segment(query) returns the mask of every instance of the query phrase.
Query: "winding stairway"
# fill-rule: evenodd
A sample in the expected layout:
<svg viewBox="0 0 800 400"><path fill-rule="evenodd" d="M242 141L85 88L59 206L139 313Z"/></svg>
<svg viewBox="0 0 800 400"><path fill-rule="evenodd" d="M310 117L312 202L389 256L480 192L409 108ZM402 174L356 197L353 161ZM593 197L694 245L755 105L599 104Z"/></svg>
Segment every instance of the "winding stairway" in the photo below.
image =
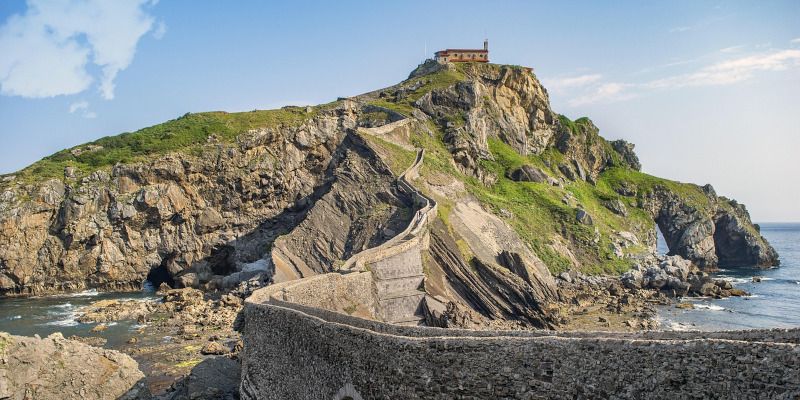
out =
<svg viewBox="0 0 800 400"><path fill-rule="evenodd" d="M435 212L436 202L420 193L410 182L417 177L424 159L425 149L418 149L414 163L398 177L398 188L412 199L416 213L405 230L380 246L366 250L351 257L342 267L342 271L370 271L373 276L373 285L378 301L378 311L380 319L386 322L398 324L418 325L423 319L420 308L425 292L420 289L424 280L421 251L428 246L427 225L431 217Z"/></svg>
<svg viewBox="0 0 800 400"><path fill-rule="evenodd" d="M359 309L373 319L394 324L409 325L419 325L423 320L421 305L426 295L422 288L425 277L422 262L422 252L429 246L428 224L436 214L436 202L419 191L411 183L419 174L425 155L424 149L418 149L414 163L397 177L397 188L411 199L415 213L404 230L380 245L362 251L352 256L335 272L273 284L268 287L266 297L275 301L288 301L313 306L318 306L335 311ZM374 134L370 130L386 128L362 128L364 134ZM402 128L404 120L391 124Z"/></svg>

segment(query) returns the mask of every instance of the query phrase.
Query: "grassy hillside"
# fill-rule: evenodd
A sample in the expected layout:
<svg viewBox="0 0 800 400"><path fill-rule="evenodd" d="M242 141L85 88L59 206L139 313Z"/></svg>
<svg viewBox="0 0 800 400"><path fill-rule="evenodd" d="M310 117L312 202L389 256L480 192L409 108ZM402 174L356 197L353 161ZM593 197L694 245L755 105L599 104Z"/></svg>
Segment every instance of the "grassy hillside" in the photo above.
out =
<svg viewBox="0 0 800 400"><path fill-rule="evenodd" d="M317 115L319 111L333 104L307 108L303 107L286 107L275 110L258 110L234 113L218 112L188 113L179 118L139 130L101 138L95 141L63 150L42 159L14 174L20 182L30 183L47 179L63 177L65 167L70 166L74 167L78 176L109 168L118 163L127 163L143 161L172 152L179 152L198 155L211 136L222 142L232 142L240 134L249 130L259 128L297 125Z"/></svg>

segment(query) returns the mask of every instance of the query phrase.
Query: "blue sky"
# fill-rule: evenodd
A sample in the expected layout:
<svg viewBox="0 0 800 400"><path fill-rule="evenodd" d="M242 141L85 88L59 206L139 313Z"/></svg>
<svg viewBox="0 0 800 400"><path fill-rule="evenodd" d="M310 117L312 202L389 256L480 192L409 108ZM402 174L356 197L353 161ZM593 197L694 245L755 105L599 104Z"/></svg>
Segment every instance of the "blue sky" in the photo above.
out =
<svg viewBox="0 0 800 400"><path fill-rule="evenodd" d="M0 172L13 172L50 153L100 137L137 129L177 117L186 112L217 110L235 111L272 108L288 104L314 104L387 86L402 80L425 56L440 48L480 46L484 37L489 37L492 62L531 66L549 90L554 110L572 118L590 116L608 139L624 138L635 143L646 172L678 180L713 184L718 192L747 204L755 221L800 221L800 160L800 123L800 1L706 2L702 1L632 2L413 1L401 2L345 1L328 2L202 1L0 0Z"/></svg>

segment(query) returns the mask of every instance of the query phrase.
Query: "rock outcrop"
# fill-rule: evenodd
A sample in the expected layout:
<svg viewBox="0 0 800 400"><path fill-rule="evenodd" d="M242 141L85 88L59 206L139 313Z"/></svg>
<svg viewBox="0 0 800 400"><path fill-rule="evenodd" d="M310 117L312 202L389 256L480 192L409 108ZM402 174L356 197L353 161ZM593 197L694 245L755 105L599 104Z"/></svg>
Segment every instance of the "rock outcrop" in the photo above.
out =
<svg viewBox="0 0 800 400"><path fill-rule="evenodd" d="M483 68L479 66L465 65L467 79L447 88L426 93L414 105L445 127L444 138L457 164L466 171L480 175L479 161L490 157L487 139L495 137L510 145L521 154L537 154L545 150L555 133L557 122L555 113L551 110L547 91L531 74L527 68L504 66L500 68ZM455 68L451 65L420 67L426 71L441 68Z"/></svg>
<svg viewBox="0 0 800 400"><path fill-rule="evenodd" d="M507 173L507 177L515 181L530 182L539 182L537 183L547 182L550 177L543 171L540 169L530 165L524 165Z"/></svg>
<svg viewBox="0 0 800 400"><path fill-rule="evenodd" d="M144 376L132 358L120 352L92 347L76 341L66 339L58 332L44 339L10 335L0 332L0 398L7 399L63 400L70 399L121 399L125 400L148 399L150 394L140 381Z"/></svg>
<svg viewBox="0 0 800 400"><path fill-rule="evenodd" d="M706 273L701 271L691 262L679 256L668 256L658 260L652 260L649 266L638 265L621 275L620 280L628 289L652 289L659 290L672 297L695 296L709 296L718 298L723 297L747 295L743 290L734 288L729 281L718 279L713 279Z"/></svg>
<svg viewBox="0 0 800 400"><path fill-rule="evenodd" d="M303 221L290 232L276 240L273 246L272 260L280 272L280 280L293 279L333 270L336 264L367 248L374 247L394 236L394 232L401 232L408 223L411 216L410 200L397 191L392 173L386 165L379 161L365 144L354 136L347 139L347 151L341 160L331 164L332 174L335 178L322 196L315 202Z"/></svg>
<svg viewBox="0 0 800 400"><path fill-rule="evenodd" d="M779 264L778 254L770 244L761 236L744 206L723 197L718 197L710 185L705 185L703 192L706 198L696 199L683 198L664 187L657 187L643 199L645 209L649 210L664 236L671 254L679 255L694 262L702 268L711 269L718 267L756 266L767 267Z"/></svg>

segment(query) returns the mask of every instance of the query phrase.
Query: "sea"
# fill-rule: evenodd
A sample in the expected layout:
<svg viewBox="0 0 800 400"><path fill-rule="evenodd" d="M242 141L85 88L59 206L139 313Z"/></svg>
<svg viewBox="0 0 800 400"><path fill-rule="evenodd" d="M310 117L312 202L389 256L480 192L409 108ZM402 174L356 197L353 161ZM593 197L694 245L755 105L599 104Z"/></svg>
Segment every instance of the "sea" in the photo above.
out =
<svg viewBox="0 0 800 400"><path fill-rule="evenodd" d="M124 321L107 323L108 328L101 332L90 332L98 323L79 323L76 319L80 309L96 301L108 299L148 301L157 298L152 286L146 284L142 292L116 293L103 293L92 290L68 294L36 297L0 299L0 331L17 335L45 337L56 332L61 332L66 338L74 335L84 337L94 336L103 338L107 340L104 347L111 348L117 348L126 342L141 326L134 321Z"/></svg>
<svg viewBox="0 0 800 400"><path fill-rule="evenodd" d="M703 298L692 298L685 300L693 303L694 309L688 310L667 306L660 307L657 317L663 330L725 330L788 327L800 327L800 223L765 223L760 225L762 233L778 252L781 260L780 268L758 269L742 267L729 267L713 274L716 278L729 280L734 286L749 292L750 296L721 299ZM138 300L142 301L156 299L152 286L146 284L142 292L126 293L102 293L92 290L70 294L39 297L0 299L0 330L13 334L30 336L37 335L44 337L55 332L60 332L65 336L98 336L107 339L105 347L114 348L123 344L140 326L134 321L111 322L107 330L95 333L90 331L96 324L79 323L76 319L79 309L96 301L105 299ZM658 251L666 253L667 249L663 238L659 237ZM761 277L760 282L753 282L753 276Z"/></svg>
<svg viewBox="0 0 800 400"><path fill-rule="evenodd" d="M716 278L728 280L736 287L749 292L749 296L719 299L707 298L691 298L684 300L693 303L694 309L679 309L672 306L664 306L658 310L658 319L661 324L661 329L670 330L736 330L743 329L800 327L800 223L760 223L762 234L778 252L781 266L765 269L729 266L711 275ZM666 245L662 238L659 242L659 252L666 252ZM754 282L753 277L760 277L760 282Z"/></svg>

